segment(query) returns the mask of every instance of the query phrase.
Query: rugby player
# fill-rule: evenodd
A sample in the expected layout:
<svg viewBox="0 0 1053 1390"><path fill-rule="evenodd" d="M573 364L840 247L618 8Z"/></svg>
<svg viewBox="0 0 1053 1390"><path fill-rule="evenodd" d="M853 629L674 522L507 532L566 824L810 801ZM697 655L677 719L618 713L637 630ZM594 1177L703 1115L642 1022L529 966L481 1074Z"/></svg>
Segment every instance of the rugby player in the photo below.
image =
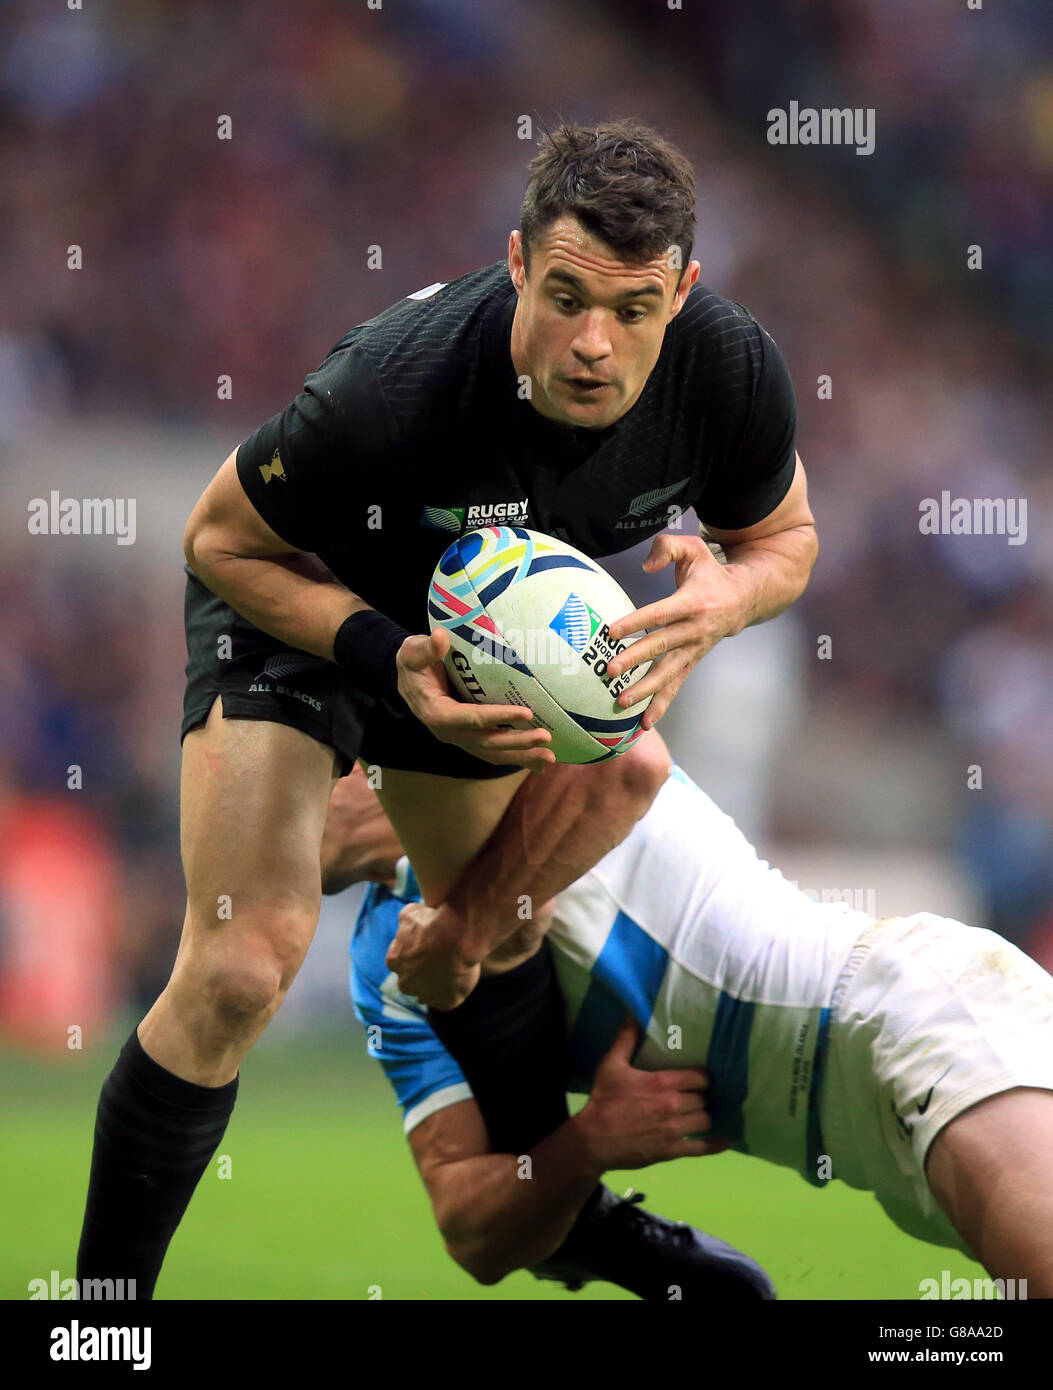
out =
<svg viewBox="0 0 1053 1390"><path fill-rule="evenodd" d="M872 1193L899 1228L920 1239L962 1251L983 1263L992 1278L1027 1280L1027 1297L1053 1297L1053 977L995 933L926 913L876 920L844 904L817 904L762 860L730 819L676 767L648 812L623 842L555 900L550 933L570 1031L568 1088L593 1093L584 1109L534 1150L533 1180L521 1181L518 1155L496 1151L461 1071L436 1036L420 1003L402 992L383 960L401 911L426 931L429 914L391 828L368 807L373 795L361 776L339 783L324 846L323 881L329 892L368 876L381 885L371 888L353 931L352 999L404 1112L404 1128L451 1256L484 1284L549 1257L573 1219L581 1194L605 1167L638 1167L648 1140L657 1152L689 1131L723 1144L796 1171L818 1187L835 1178ZM604 1118L608 1098L629 1085L627 1017L643 1034L632 1060L638 1078L653 1071L651 1089L641 1080L635 1125ZM687 1114L683 1084L695 1088L706 1069L705 1113Z"/></svg>
<svg viewBox="0 0 1053 1390"><path fill-rule="evenodd" d="M506 1085L479 1097L490 1124L510 1123L527 1146L563 1118L563 1019L547 947L531 955L502 994L480 976L482 963L520 926L518 903L544 903L607 853L647 809L665 774L664 753L649 735L695 664L718 640L781 612L804 591L817 551L803 468L796 452L793 390L778 348L747 310L697 283L692 169L678 150L634 121L555 130L532 162L520 229L510 235L507 260L418 292L345 334L292 402L229 455L186 524L188 681L184 700L181 838L189 901L172 979L125 1046L100 1095L78 1276L131 1278L150 1297L169 1241L233 1110L239 1064L279 1006L315 931L320 897L319 850L332 783L360 759L377 770L379 796L415 866L425 901L439 910L424 934L409 923L391 949L402 987L437 1010L433 1022L464 1066L501 1059ZM656 536L648 568L674 567L676 593L612 626L615 639L647 630L610 676L660 657L619 699L625 708L652 694L644 735L624 758L576 772L563 791L579 812L553 855L522 836L544 799L549 737L523 708L464 704L451 697L441 662L448 636L427 637L426 594L434 565L455 535L499 518L553 534L598 557ZM693 507L730 562L721 566L701 538L663 531L672 507Z"/></svg>

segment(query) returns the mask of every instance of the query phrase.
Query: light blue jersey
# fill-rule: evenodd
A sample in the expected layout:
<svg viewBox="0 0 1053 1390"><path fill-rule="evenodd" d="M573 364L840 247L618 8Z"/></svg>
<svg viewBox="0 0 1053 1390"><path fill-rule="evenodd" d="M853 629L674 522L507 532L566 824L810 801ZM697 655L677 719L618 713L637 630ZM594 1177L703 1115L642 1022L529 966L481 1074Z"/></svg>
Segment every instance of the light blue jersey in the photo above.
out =
<svg viewBox="0 0 1053 1390"><path fill-rule="evenodd" d="M567 1012L571 1090L585 1090L625 1016L630 1012L645 1032L633 1064L646 1069L706 1066L712 1075L708 1102L715 1136L726 1138L735 1148L795 1169L815 1184L822 1150L819 1097L833 988L861 933L873 919L843 904L816 904L759 857L735 825L677 768L649 810L623 843L558 898L550 938ZM420 899L406 860L395 892L371 888L351 938L352 995L372 1052L382 1063L402 1108L407 1132L428 1115L471 1094L458 1068L431 1030L424 1007L400 992L384 962L403 903Z"/></svg>
<svg viewBox="0 0 1053 1390"><path fill-rule="evenodd" d="M353 930L351 945L351 992L356 1014L366 1027L367 1049L381 1062L404 1115L404 1127L407 1133L426 1117L449 1104L472 1097L459 1067L429 1026L426 1009L415 999L398 991L396 975L388 970L384 959L397 930L399 912L406 903L420 901L420 893L407 859L401 860L395 894L380 885L370 886Z"/></svg>
<svg viewBox="0 0 1053 1390"><path fill-rule="evenodd" d="M568 1089L584 1089L627 1013L645 1030L633 1062L642 1068L709 1067L712 1131L741 1151L792 1168L816 1186L834 1177L873 1193L894 1222L913 1236L969 1253L929 1188L925 1166L929 1148L944 1125L989 1096L1020 1087L1053 1090L1053 979L1021 951L992 932L926 913L876 920L843 904L816 904L760 859L734 823L677 769L623 843L558 898L550 939L566 1007L572 1077ZM437 1040L418 1001L401 994L384 961L402 903L419 899L408 863L402 862L397 895L373 888L357 922L352 941L352 992L372 1050L384 1065L410 1130L429 1114L471 1095L458 1068Z"/></svg>

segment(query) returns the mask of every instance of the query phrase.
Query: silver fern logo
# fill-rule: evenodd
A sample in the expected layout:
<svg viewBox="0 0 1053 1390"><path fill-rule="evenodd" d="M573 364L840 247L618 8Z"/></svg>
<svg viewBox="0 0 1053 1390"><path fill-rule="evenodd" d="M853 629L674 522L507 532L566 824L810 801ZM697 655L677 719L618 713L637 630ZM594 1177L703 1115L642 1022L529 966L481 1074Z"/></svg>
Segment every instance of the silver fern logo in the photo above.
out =
<svg viewBox="0 0 1053 1390"><path fill-rule="evenodd" d="M317 658L304 655L288 654L282 654L269 658L258 675L254 678L254 682L270 678L279 680L295 672L305 670L317 664Z"/></svg>
<svg viewBox="0 0 1053 1390"><path fill-rule="evenodd" d="M691 475L670 485L645 492L632 499L626 512L617 524L617 529L630 529L651 524L656 518L654 514L667 502L682 491L691 482Z"/></svg>
<svg viewBox="0 0 1053 1390"><path fill-rule="evenodd" d="M626 517L639 517L655 510L682 490L690 482L690 474L683 479L671 485L646 492L633 499L626 513Z"/></svg>

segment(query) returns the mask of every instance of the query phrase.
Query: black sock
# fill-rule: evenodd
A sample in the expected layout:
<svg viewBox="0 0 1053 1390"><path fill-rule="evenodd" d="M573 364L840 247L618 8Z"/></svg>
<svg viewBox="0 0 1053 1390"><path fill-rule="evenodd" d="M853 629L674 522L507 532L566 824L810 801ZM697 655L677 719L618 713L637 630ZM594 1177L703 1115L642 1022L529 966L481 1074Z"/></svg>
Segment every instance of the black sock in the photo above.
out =
<svg viewBox="0 0 1053 1390"><path fill-rule="evenodd" d="M566 1060L566 1034L563 1002L548 941L543 941L540 950L526 963L502 975L484 976L467 1000L454 1011L429 1010L429 1020L437 1036L458 1063L480 1107L494 1152L526 1153L568 1118L565 1092ZM582 1259L595 1241L594 1214L606 1191L600 1183L587 1200L564 1244L549 1258L553 1261Z"/></svg>
<svg viewBox="0 0 1053 1390"><path fill-rule="evenodd" d="M238 1078L219 1088L204 1087L177 1077L149 1058L133 1031L102 1088L97 1114L86 1210L77 1260L78 1282L88 1279L115 1279L134 1280L135 1299L151 1299L164 1256L198 1182L224 1134L237 1095Z"/></svg>
<svg viewBox="0 0 1053 1390"><path fill-rule="evenodd" d="M429 1010L429 1021L437 1036L458 1063L478 1103L487 1126L493 1151L524 1154L569 1117L565 1099L566 1037L563 1004L547 940L542 942L540 950L529 960L507 973L483 977L465 1002L452 1011Z"/></svg>

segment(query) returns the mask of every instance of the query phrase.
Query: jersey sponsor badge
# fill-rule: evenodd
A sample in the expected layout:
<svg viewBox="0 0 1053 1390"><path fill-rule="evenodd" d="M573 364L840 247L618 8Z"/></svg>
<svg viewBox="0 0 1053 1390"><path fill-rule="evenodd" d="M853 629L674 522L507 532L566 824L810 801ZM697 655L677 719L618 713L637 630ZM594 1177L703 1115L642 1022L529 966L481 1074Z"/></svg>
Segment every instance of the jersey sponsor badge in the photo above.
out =
<svg viewBox="0 0 1053 1390"><path fill-rule="evenodd" d="M494 525L527 526L529 512L529 499L444 507L434 506L424 506L420 518L420 525L426 529L440 531L456 536L468 531Z"/></svg>

